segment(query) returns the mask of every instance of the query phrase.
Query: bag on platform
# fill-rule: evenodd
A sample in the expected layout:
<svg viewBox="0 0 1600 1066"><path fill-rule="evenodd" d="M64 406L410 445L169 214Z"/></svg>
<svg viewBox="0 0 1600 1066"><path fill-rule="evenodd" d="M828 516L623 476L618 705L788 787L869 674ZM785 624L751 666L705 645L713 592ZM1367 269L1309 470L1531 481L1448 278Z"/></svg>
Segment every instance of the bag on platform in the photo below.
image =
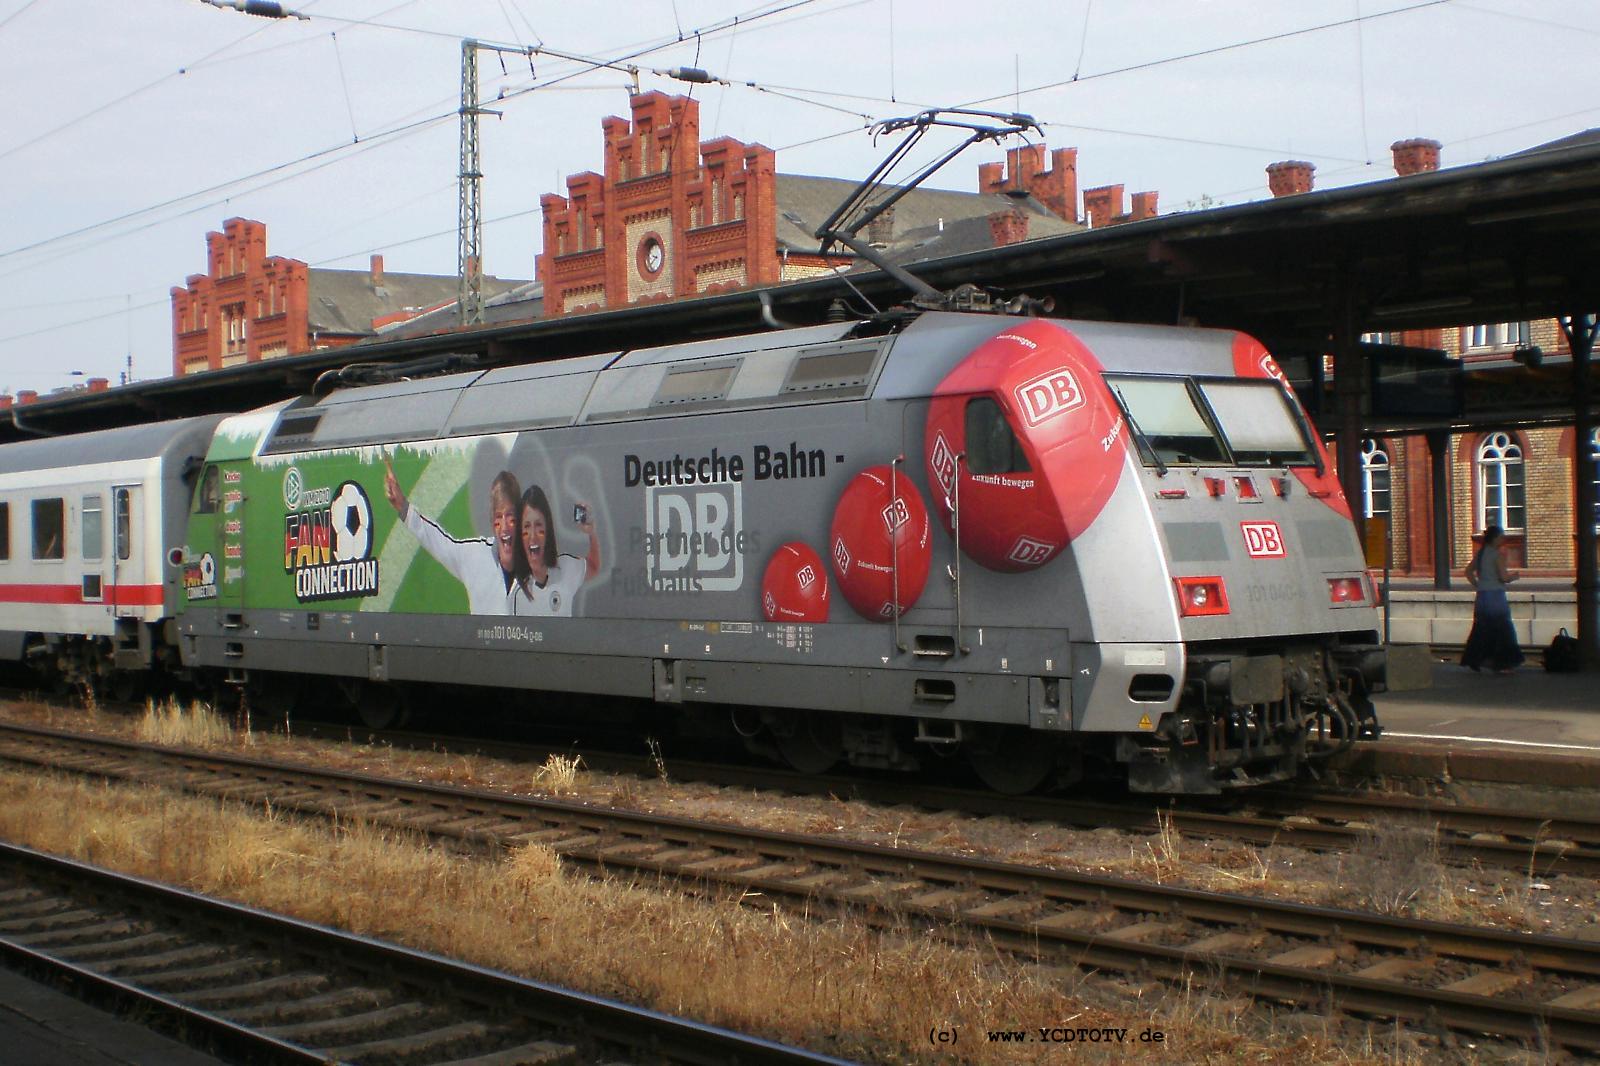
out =
<svg viewBox="0 0 1600 1066"><path fill-rule="evenodd" d="M1543 657L1545 670L1551 672L1577 672L1580 667L1579 647L1578 640L1562 628L1546 648Z"/></svg>

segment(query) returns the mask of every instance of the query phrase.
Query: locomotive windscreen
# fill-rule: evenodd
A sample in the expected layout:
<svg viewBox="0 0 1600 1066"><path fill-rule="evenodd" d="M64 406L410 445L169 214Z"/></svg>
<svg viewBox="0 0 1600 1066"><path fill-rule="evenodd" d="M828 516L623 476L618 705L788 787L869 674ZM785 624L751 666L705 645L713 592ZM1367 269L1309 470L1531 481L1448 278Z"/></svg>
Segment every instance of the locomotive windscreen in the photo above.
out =
<svg viewBox="0 0 1600 1066"><path fill-rule="evenodd" d="M1141 444L1151 448L1162 463L1170 465L1221 463L1226 462L1226 453L1223 445L1196 404L1187 379L1174 377L1108 376L1107 381L1141 436ZM1145 456L1147 462L1154 466L1154 458Z"/></svg>
<svg viewBox="0 0 1600 1066"><path fill-rule="evenodd" d="M1311 448L1298 419L1294 416L1280 387L1275 382L1202 381L1199 386L1216 419L1236 463L1249 465L1264 464L1310 465L1313 461Z"/></svg>

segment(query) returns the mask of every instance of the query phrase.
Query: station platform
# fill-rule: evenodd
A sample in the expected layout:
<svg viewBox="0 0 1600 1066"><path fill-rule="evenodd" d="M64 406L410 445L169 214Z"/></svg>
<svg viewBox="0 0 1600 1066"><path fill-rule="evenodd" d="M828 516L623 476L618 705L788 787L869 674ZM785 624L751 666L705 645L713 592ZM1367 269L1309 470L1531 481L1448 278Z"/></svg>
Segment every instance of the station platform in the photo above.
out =
<svg viewBox="0 0 1600 1066"><path fill-rule="evenodd" d="M1600 675L1589 673L1547 673L1536 655L1514 673L1474 672L1441 654L1434 663L1432 688L1373 697L1384 732L1379 742L1361 745L1333 765L1344 776L1412 779L1464 789L1482 785L1478 798L1488 805L1505 802L1500 786L1567 793L1572 813L1589 812L1600 818Z"/></svg>
<svg viewBox="0 0 1600 1066"><path fill-rule="evenodd" d="M1475 592L1462 578L1453 589L1441 590L1413 579L1391 582L1387 606L1379 609L1381 619L1387 610L1390 643L1464 646L1471 627ZM1530 579L1514 582L1507 594L1520 644L1527 650L1543 649L1561 629L1576 633L1576 594L1572 583Z"/></svg>
<svg viewBox="0 0 1600 1066"><path fill-rule="evenodd" d="M223 1062L136 1024L100 1010L6 968L0 966L0 1061L9 1066L221 1066Z"/></svg>

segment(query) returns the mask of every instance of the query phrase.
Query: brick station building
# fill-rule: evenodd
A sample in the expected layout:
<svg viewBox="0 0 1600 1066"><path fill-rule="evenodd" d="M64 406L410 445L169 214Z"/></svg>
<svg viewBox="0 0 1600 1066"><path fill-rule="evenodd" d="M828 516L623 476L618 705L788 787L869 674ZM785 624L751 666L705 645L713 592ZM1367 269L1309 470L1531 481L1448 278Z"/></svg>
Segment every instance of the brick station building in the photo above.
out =
<svg viewBox="0 0 1600 1066"><path fill-rule="evenodd" d="M1600 430L1579 441L1572 426L1516 427L1508 423L1441 435L1448 457L1450 570L1460 577L1485 526L1498 525L1508 532L1504 548L1507 561L1531 579L1550 579L1547 585L1570 582L1576 570L1574 464L1600 485ZM1558 403L1569 398L1569 345L1556 319L1466 324L1450 328L1366 334L1364 341L1436 350L1461 361L1465 388L1473 409L1514 406L1518 399L1536 399ZM1370 437L1362 442L1362 499L1351 502L1367 516L1387 520L1391 534L1393 573L1402 578L1431 580L1434 566L1433 507L1428 435L1399 434ZM1403 177L1439 169L1442 146L1436 140L1410 139L1391 145L1396 174ZM1285 161L1266 168L1273 196L1291 195L1312 189L1315 167L1305 161ZM1524 642L1544 645L1554 633L1556 622L1528 628ZM1452 634L1436 630L1431 637L1448 642ZM1541 614L1536 603L1528 616L1536 622ZM1562 610L1571 617L1570 595ZM1588 516L1600 528L1600 514Z"/></svg>
<svg viewBox="0 0 1600 1066"><path fill-rule="evenodd" d="M822 258L814 232L857 184L850 180L778 173L773 149L725 137L701 142L697 100L650 91L632 97L630 116L603 120L604 170L568 176L566 193L541 196L544 241L535 272L544 289L544 313L551 316L688 297L815 276L854 262L848 250ZM1123 186L1113 185L1084 191L1085 218L1079 216L1076 149L1047 150L1039 144L1010 150L1006 162L980 165L978 193L918 188L869 226L865 238L897 262L908 263L1156 215L1157 193L1135 193L1131 210L1123 210Z"/></svg>
<svg viewBox="0 0 1600 1066"><path fill-rule="evenodd" d="M457 277L386 272L382 255L372 255L368 271L313 268L300 260L267 254L267 226L259 221L233 217L225 222L221 231L207 233L207 273L189 276L184 287L171 289L173 324L173 374L184 375L324 348L344 346L375 336L380 329L442 307L454 307L458 292ZM524 283L485 277L484 296L496 296Z"/></svg>

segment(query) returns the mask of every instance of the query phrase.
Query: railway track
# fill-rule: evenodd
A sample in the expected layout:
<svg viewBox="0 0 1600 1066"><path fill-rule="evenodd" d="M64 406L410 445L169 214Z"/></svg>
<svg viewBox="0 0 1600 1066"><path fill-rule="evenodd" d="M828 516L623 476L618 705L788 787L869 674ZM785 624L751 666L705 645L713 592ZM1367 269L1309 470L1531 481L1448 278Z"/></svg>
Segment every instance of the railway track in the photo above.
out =
<svg viewBox="0 0 1600 1066"><path fill-rule="evenodd" d="M558 801L519 797L56 733L7 727L0 736L0 759L252 802L270 801L276 809L411 828L468 848L535 842L551 847L570 864L641 879L673 878L704 891L850 911L885 928L912 924L957 940L980 939L1027 957L1057 963L1219 983L1265 1000L1331 1007L1356 1014L1587 1051L1600 1051L1600 944L1375 915L807 836L774 833Z"/></svg>
<svg viewBox="0 0 1600 1066"><path fill-rule="evenodd" d="M11 845L0 844L0 956L10 965L184 1032L186 1038L234 1059L259 1063L310 1064L375 1062L461 1066L557 1066L637 1060L688 1063L835 1063L839 1060L198 895Z"/></svg>
<svg viewBox="0 0 1600 1066"><path fill-rule="evenodd" d="M1073 827L1153 832L1171 829L1188 836L1346 852L1370 844L1373 832L1400 826L1436 834L1440 860L1453 864L1505 869L1545 877L1560 875L1600 878L1600 820L1479 807L1465 808L1397 794L1332 792L1305 788L1259 789L1231 801L1228 809L1195 801L1133 796L1123 800L1088 800L1067 796L1003 796L988 791L862 776L807 775L770 767L752 767L671 758L673 779L807 795L849 796L882 804L1052 822ZM384 743L421 750L481 754L538 764L558 749L402 731L367 734ZM659 771L653 758L586 749L582 757L591 769L651 777ZM300 734L345 739L350 729L315 726L298 730Z"/></svg>

